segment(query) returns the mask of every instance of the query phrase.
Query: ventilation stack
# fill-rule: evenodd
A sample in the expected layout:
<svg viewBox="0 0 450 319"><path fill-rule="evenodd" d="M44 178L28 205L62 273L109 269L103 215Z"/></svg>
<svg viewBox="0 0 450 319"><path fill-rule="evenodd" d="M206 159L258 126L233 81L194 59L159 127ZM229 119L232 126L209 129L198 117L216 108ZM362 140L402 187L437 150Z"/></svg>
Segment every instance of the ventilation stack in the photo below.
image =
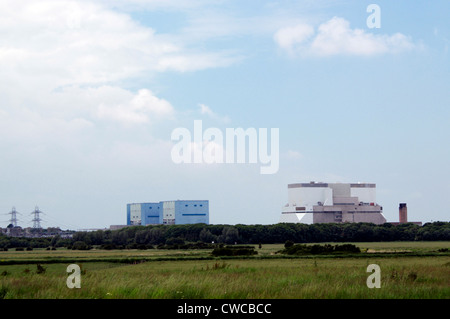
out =
<svg viewBox="0 0 450 319"><path fill-rule="evenodd" d="M407 223L407 208L406 203L400 203L399 206L399 222L400 224Z"/></svg>

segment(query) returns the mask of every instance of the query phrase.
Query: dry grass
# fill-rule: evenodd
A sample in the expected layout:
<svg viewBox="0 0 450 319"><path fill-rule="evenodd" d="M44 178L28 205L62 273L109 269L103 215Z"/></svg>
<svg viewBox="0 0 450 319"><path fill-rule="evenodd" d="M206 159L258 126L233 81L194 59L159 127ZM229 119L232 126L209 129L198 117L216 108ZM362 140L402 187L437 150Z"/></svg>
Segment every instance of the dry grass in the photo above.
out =
<svg viewBox="0 0 450 319"><path fill-rule="evenodd" d="M365 298L450 298L450 256L439 257L356 258L335 259L331 258L309 259L240 260L212 261L158 261L129 265L105 263L82 263L83 271L81 289L69 289L66 285L66 264L48 264L44 274L38 274L30 265L10 266L0 266L0 272L7 271L6 275L0 277L0 297L7 298L172 298L180 299L209 298ZM377 263L381 268L381 289L369 289L366 285L367 274L366 269L370 263ZM27 273L23 270L27 267L31 270Z"/></svg>

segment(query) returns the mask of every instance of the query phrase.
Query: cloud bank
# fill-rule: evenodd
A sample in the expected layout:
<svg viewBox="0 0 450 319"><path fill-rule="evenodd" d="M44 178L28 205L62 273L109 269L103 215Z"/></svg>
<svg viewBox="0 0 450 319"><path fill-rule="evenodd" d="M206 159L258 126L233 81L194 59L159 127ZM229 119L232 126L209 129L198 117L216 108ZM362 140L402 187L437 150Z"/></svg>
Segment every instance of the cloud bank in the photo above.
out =
<svg viewBox="0 0 450 319"><path fill-rule="evenodd" d="M392 35L381 35L369 33L361 29L352 29L349 22L342 18L335 17L323 23L315 30L312 25L304 24L300 24L290 27L281 28L275 33L274 38L275 43L283 50L292 56L316 56L323 57L339 55L362 56L371 56L405 51L413 49L415 46L410 38L400 33L396 33Z"/></svg>

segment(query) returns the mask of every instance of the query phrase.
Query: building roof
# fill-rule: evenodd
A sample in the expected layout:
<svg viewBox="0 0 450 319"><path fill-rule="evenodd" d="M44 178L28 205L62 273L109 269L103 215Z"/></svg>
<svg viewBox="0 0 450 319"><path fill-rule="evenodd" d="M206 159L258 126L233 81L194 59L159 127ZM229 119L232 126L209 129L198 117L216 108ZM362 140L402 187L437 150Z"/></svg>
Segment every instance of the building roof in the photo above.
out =
<svg viewBox="0 0 450 319"><path fill-rule="evenodd" d="M315 182L312 182L308 183L298 183L288 184L288 188L298 188L319 187L326 188L331 186L329 185L338 184L343 184L350 185L351 188L375 188L377 184L373 183L331 183Z"/></svg>

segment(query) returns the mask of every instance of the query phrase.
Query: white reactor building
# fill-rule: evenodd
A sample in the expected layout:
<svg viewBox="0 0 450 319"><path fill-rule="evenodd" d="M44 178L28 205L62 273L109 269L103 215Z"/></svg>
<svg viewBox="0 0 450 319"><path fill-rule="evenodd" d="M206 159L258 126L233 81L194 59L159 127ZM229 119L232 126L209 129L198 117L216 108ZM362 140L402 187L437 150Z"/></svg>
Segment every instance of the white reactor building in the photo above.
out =
<svg viewBox="0 0 450 319"><path fill-rule="evenodd" d="M382 207L376 203L376 185L372 183L323 183L312 182L308 183L297 183L288 185L288 203L283 207L279 223L303 223L307 224L324 223L364 222L378 224L384 224L386 220L382 213Z"/></svg>

